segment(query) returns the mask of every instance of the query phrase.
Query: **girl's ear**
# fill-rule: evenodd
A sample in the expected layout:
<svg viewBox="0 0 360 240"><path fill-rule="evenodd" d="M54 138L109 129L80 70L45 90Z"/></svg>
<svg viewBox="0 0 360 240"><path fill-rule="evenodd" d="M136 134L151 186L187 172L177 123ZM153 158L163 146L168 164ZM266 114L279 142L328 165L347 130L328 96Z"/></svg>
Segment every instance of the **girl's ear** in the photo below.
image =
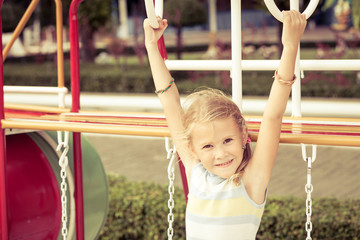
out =
<svg viewBox="0 0 360 240"><path fill-rule="evenodd" d="M243 139L242 137L243 146L246 145L246 144L248 140L248 130L247 126L243 126L243 130L242 135Z"/></svg>

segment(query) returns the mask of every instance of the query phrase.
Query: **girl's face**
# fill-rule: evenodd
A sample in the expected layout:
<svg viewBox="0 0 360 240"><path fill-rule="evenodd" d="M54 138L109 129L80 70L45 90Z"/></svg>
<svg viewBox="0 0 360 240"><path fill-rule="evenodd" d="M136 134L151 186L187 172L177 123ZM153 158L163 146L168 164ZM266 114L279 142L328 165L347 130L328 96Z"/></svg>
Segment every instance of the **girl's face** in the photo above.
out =
<svg viewBox="0 0 360 240"><path fill-rule="evenodd" d="M230 118L216 120L206 123L195 123L192 133L192 139L191 146L194 153L208 171L223 178L228 178L233 175L241 163L243 156L243 151L242 146L245 145L243 139L246 139L240 130L233 117L228 117Z"/></svg>

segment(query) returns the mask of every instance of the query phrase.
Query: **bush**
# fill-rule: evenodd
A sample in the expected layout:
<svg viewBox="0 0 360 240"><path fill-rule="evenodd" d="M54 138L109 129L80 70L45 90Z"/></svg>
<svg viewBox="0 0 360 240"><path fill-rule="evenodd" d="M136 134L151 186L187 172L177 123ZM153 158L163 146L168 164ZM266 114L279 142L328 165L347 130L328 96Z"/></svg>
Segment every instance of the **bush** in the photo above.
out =
<svg viewBox="0 0 360 240"><path fill-rule="evenodd" d="M123 176L108 176L110 200L108 217L99 239L113 240L117 239L121 240L140 239L167 239L167 232L168 224L167 220L168 210L168 191L166 186L162 186L149 183L139 183L127 181ZM174 239L185 239L184 202L184 195L181 189L176 189L174 199L175 199L174 220Z"/></svg>
<svg viewBox="0 0 360 240"><path fill-rule="evenodd" d="M127 93L153 93L154 89L150 68L147 63L142 66L136 63L129 63L125 65L99 65L91 63L81 63L80 68L81 92L104 92ZM333 97L360 98L360 84L357 83L357 76L355 72L323 72L319 73L310 71L302 82L302 96L307 97ZM25 62L20 65L16 63L6 63L4 66L4 80L6 85L47 86L57 86L57 75L55 63L47 62L39 64ZM172 74L176 81L180 93L186 94L201 86L206 86L223 90L230 95L231 91L231 83L228 72L209 72L173 71ZM243 73L243 96L268 96L271 87L273 72L264 71L254 72L247 71ZM70 70L69 62L65 63L65 84L70 90Z"/></svg>
<svg viewBox="0 0 360 240"><path fill-rule="evenodd" d="M135 182L126 181L125 177L109 175L110 197L110 206L107 220L101 234L100 239L122 240L129 239L167 239L168 192L167 187L149 183ZM313 225L312 236L313 239L360 239L360 200L314 199L313 204L312 221ZM305 199L301 199L288 197L273 197L268 199L261 224L258 232L257 239L261 240L266 239L303 239L306 237L305 226L306 219L305 212ZM185 239L185 208L186 206L182 189L176 187L174 199L175 199L174 239Z"/></svg>

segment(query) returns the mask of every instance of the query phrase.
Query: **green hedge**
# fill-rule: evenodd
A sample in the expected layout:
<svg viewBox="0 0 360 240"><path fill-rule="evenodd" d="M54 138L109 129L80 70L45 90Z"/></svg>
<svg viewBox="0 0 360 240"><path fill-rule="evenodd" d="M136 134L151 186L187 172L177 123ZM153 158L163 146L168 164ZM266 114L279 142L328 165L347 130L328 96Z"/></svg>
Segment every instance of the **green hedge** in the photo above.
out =
<svg viewBox="0 0 360 240"><path fill-rule="evenodd" d="M116 65L99 65L91 63L82 63L80 67L81 92L105 92L128 93L153 93L154 87L152 80L151 72L147 63L142 66L138 64ZM308 78L303 81L302 88L302 96L315 97L335 97L360 98L360 84L357 79L356 72L346 72L342 73L332 72L311 72L307 73ZM4 80L6 85L48 86L57 86L57 76L55 63L47 62L39 64L26 62L24 63L6 63L4 66ZM177 85L181 93L188 93L197 87L202 86L206 86L220 89L231 94L231 82L228 72L199 72L173 71L172 74L176 80ZM267 96L270 90L273 72L260 71L258 72L247 72L243 72L243 94L249 96ZM69 62L65 63L65 80L66 86L70 89L70 70Z"/></svg>
<svg viewBox="0 0 360 240"><path fill-rule="evenodd" d="M167 187L149 183L133 182L127 181L124 177L109 175L110 197L110 203L108 217L99 239L123 240L136 239L167 239L168 192ZM354 200L320 199L314 199L313 204L312 220L313 224L312 238L315 239L360 239L360 199ZM306 235L305 228L305 199L292 198L288 197L278 198L272 197L268 199L260 228L257 237L259 240L268 239L305 239ZM183 192L181 188L175 188L175 206L174 239L185 239L185 204Z"/></svg>

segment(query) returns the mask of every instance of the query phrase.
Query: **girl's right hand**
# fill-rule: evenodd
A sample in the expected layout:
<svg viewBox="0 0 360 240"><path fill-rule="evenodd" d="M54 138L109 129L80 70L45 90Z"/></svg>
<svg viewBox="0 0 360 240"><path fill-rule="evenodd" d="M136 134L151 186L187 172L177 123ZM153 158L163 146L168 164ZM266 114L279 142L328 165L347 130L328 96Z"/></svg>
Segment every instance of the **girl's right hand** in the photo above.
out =
<svg viewBox="0 0 360 240"><path fill-rule="evenodd" d="M145 19L143 24L145 37L145 46L147 47L155 45L157 45L157 42L164 32L168 25L168 23L166 19L162 19L159 17L157 17L157 20L159 24L159 28L155 29L151 27L149 19Z"/></svg>
<svg viewBox="0 0 360 240"><path fill-rule="evenodd" d="M293 10L289 10L291 11L283 11L283 25L282 42L284 47L294 47L297 49L301 37L305 29L307 21L305 15L300 13L300 12Z"/></svg>

